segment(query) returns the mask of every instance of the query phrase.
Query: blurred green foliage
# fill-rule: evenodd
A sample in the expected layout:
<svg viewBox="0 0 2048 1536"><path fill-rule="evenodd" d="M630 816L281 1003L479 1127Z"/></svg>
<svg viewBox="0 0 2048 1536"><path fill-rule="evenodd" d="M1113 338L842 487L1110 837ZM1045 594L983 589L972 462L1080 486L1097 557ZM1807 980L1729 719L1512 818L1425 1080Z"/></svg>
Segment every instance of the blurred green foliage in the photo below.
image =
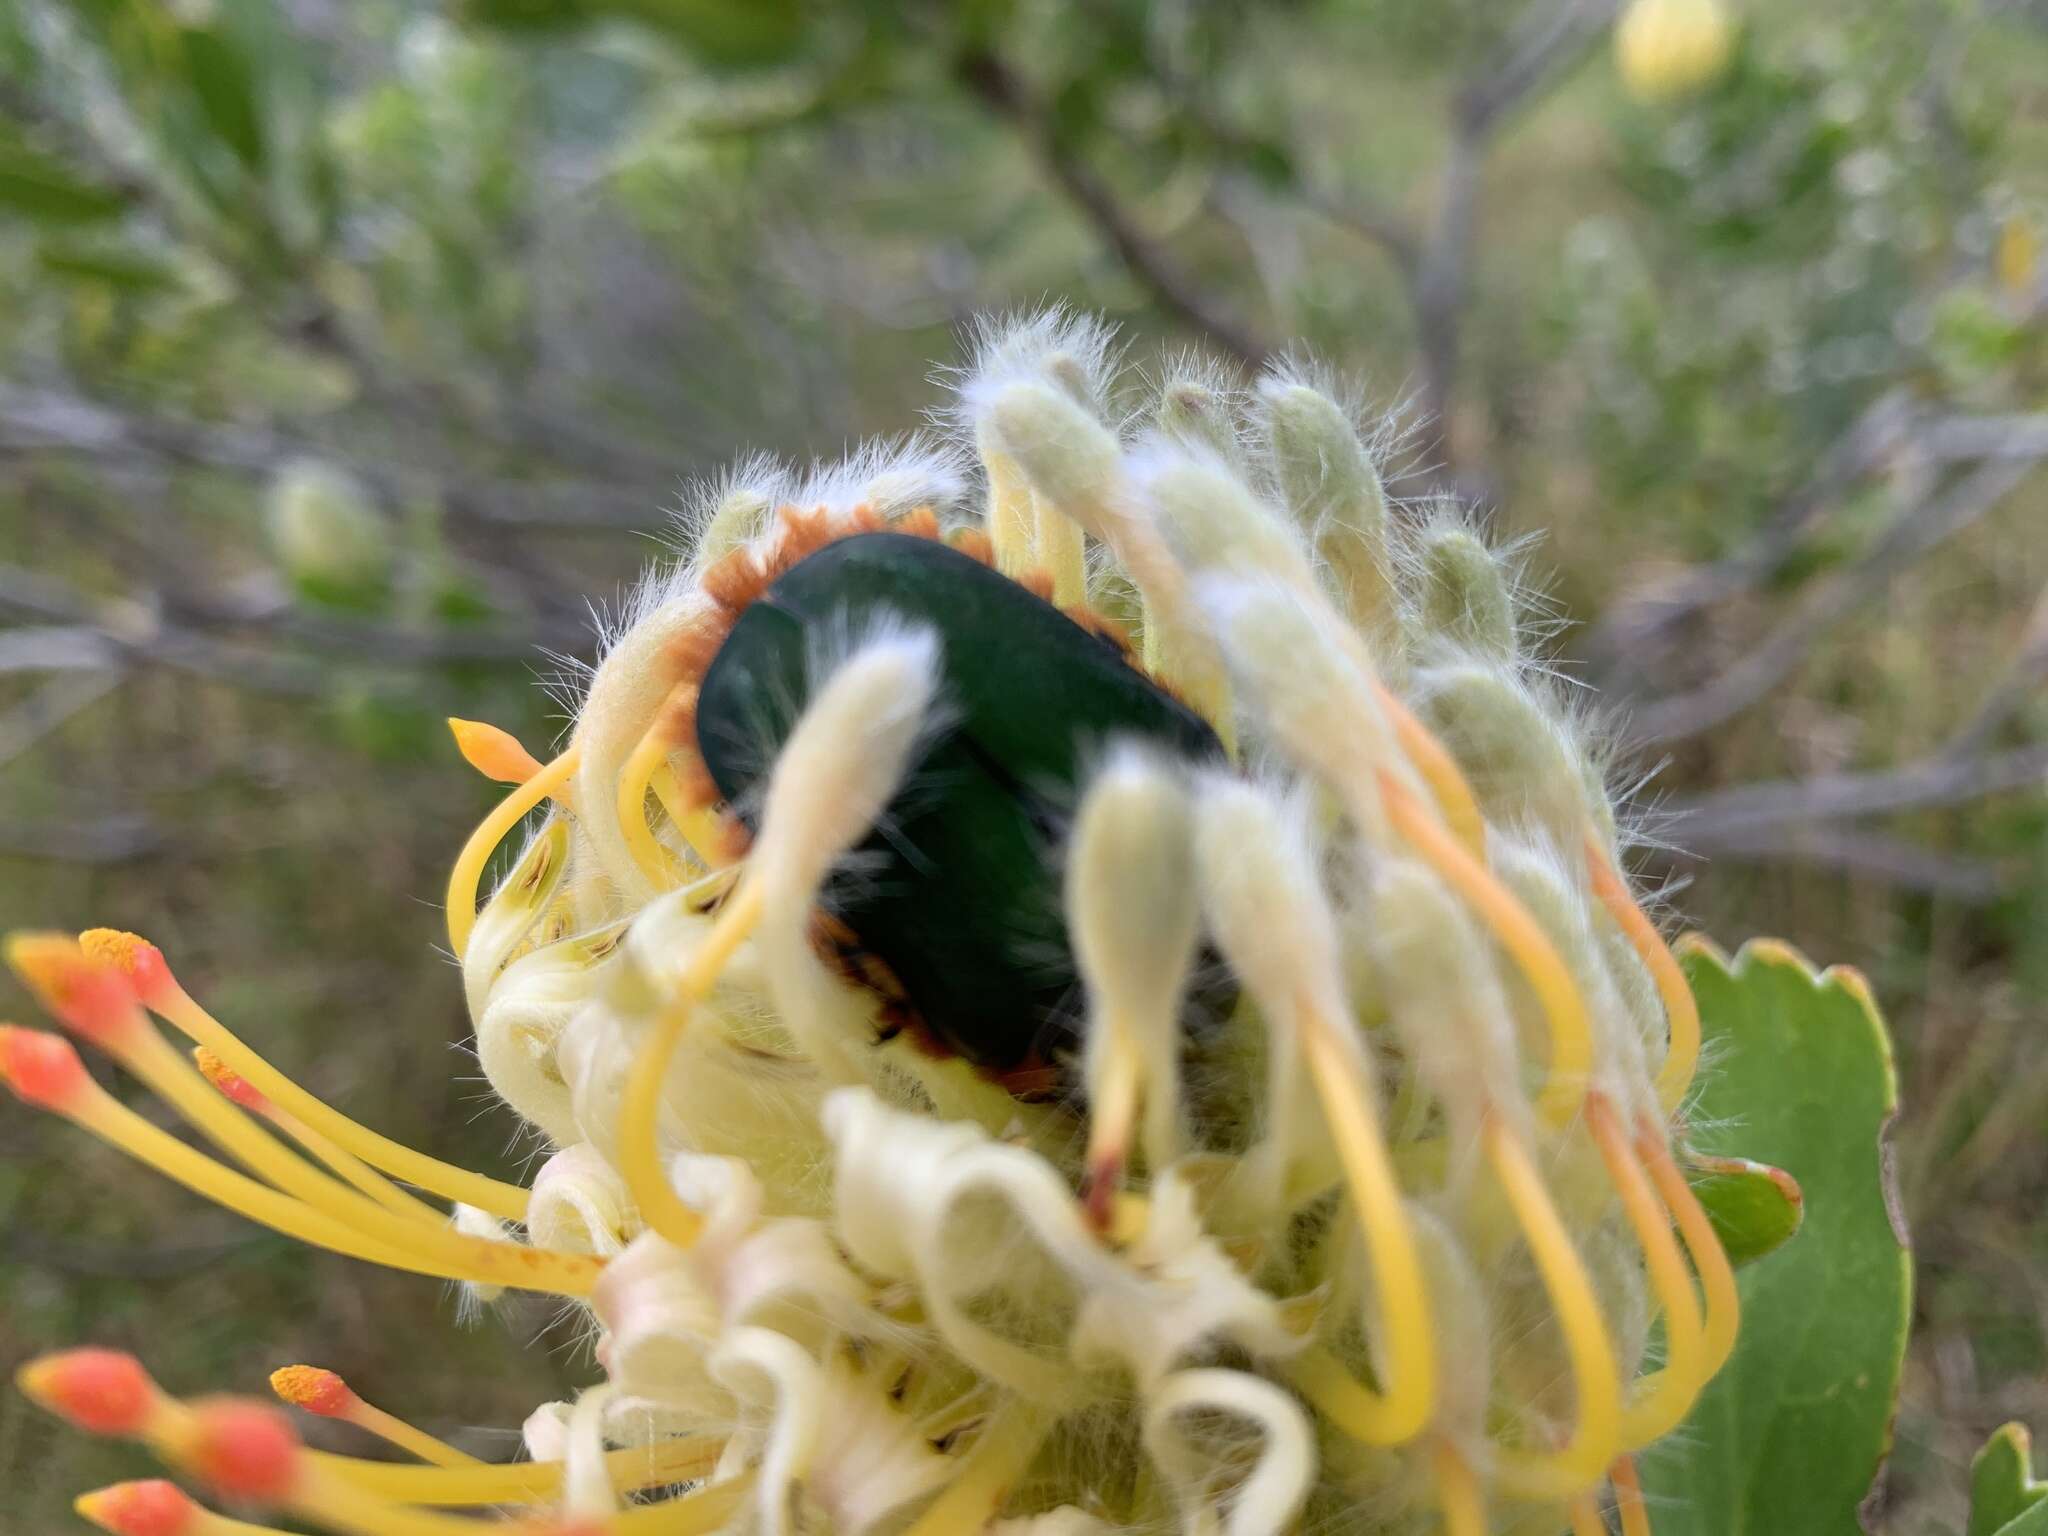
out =
<svg viewBox="0 0 2048 1536"><path fill-rule="evenodd" d="M385 1129L488 1164L525 1151L463 1063L459 989L433 950L441 873L491 795L454 760L440 716L488 717L540 747L562 721L532 677L545 652L590 654L589 616L646 557L679 482L744 449L827 456L934 403L921 376L973 312L1055 296L1107 311L1138 338L1262 349L1296 337L1391 406L1417 398L1441 419L1410 428L1403 491L1450 484L1514 532L1544 528L1565 614L1636 613L1688 567L1756 547L1877 407L2015 423L2048 409L2042 249L2048 222L2048 11L1982 0L1752 5L1723 79L1681 103L1631 102L1605 58L1599 6L1493 0L721 3L716 0L473 0L452 10L394 0L21 0L0 12L0 619L0 922L146 930L219 1007L314 1084ZM2048 1060L2038 1027L2048 956L2048 817L2037 794L1895 818L1883 832L1999 877L1989 901L1862 862L1733 853L1705 866L1687 906L1731 942L1767 930L1868 969L1902 1035L1901 1167L1923 1268L1921 1318L1886 1528L1956 1529L1972 1451L2006 1417L2044 1421ZM588 1373L578 1349L520 1313L462 1332L433 1288L284 1250L136 1177L63 1130L11 1112L0 1118L0 1362L86 1336L141 1347L174 1386L248 1385L288 1357L328 1364L437 1427L496 1426ZM1912 762L1942 748L2009 663L2048 575L2038 475L1813 640L1753 706L1671 745L1671 793ZM1718 676L1780 616L1879 549L1897 519L1953 471L1909 434L1870 459L1755 572L1675 627L1603 625L1563 643L1613 695L1655 700ZM0 1485L21 1493L24 1529L57 1527L69 1492L141 1462L54 1430L0 1398ZM306 464L351 510L280 523L277 506ZM2040 738L2048 717L2033 687L1997 723L1993 744Z"/></svg>

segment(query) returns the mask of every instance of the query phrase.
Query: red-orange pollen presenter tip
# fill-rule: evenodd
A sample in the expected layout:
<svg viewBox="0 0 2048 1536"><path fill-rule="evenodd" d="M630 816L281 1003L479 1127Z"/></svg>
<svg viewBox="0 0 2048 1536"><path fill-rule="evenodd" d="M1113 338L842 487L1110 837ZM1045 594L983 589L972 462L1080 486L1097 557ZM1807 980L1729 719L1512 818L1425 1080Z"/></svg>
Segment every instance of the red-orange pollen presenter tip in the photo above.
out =
<svg viewBox="0 0 2048 1536"><path fill-rule="evenodd" d="M103 1047L111 1047L140 1024L135 988L123 971L90 957L75 938L61 933L25 932L10 935L5 944L6 962L49 1013L69 1029Z"/></svg>
<svg viewBox="0 0 2048 1536"><path fill-rule="evenodd" d="M70 1102L91 1081L74 1047L61 1036L0 1023L0 1078L20 1100L39 1108L55 1110Z"/></svg>
<svg viewBox="0 0 2048 1536"><path fill-rule="evenodd" d="M221 1094L232 1102L253 1112L262 1112L269 1103L258 1090L230 1068L209 1047L197 1046L192 1053L194 1064L201 1073Z"/></svg>
<svg viewBox="0 0 2048 1536"><path fill-rule="evenodd" d="M268 1504L281 1503L289 1496L298 1478L303 1448L282 1410L243 1398L219 1397L192 1403L189 1417L178 1428L165 1448L171 1459L225 1498Z"/></svg>
<svg viewBox="0 0 2048 1536"><path fill-rule="evenodd" d="M79 1515L115 1536L194 1536L204 1513L182 1490L162 1478L114 1484L79 1496L74 1506Z"/></svg>
<svg viewBox="0 0 2048 1536"><path fill-rule="evenodd" d="M274 1370L269 1379L271 1389L285 1402L322 1417L337 1417L349 1413L359 1401L355 1393L338 1374L330 1370L304 1365L293 1365Z"/></svg>
<svg viewBox="0 0 2048 1536"><path fill-rule="evenodd" d="M28 1398L76 1426L96 1435L127 1437L143 1433L155 1410L159 1396L148 1374L132 1355L109 1349L86 1347L43 1356L26 1364L17 1372L17 1384Z"/></svg>

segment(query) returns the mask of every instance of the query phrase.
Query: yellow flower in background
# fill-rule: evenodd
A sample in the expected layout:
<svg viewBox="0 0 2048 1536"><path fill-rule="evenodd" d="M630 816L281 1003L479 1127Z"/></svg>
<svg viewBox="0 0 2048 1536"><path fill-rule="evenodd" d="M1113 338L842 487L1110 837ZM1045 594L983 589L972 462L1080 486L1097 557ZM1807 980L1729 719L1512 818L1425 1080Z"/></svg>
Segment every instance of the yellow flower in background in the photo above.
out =
<svg viewBox="0 0 2048 1536"><path fill-rule="evenodd" d="M274 1406L167 1394L128 1355L73 1349L31 1363L23 1390L88 1431L140 1439L204 1495L370 1536L464 1536L490 1526L552 1536L1066 1536L1124 1530L1279 1536L1322 1528L1598 1531L1610 1487L1627 1533L1648 1528L1631 1458L1676 1427L1734 1347L1739 1311L1728 1259L1670 1150L1698 1060L1699 1019L1683 976L1619 870L1625 835L1595 741L1546 673L1511 557L1484 544L1451 505L1397 506L1380 474L1385 446L1316 378L1276 369L1248 390L1182 363L1137 398L1103 327L1053 311L988 329L957 395L952 440L876 449L804 474L753 462L701 497L682 560L650 576L611 632L563 748L545 762L487 724L455 722L463 756L513 790L474 833L449 878L447 920L487 1077L551 1151L527 1187L448 1165L390 1141L307 1093L186 992L153 944L115 931L15 935L8 959L72 1034L114 1058L224 1156L185 1143L99 1089L63 1037L0 1027L0 1074L16 1092L220 1204L311 1244L492 1294L516 1288L561 1298L589 1323L594 1385L528 1417L523 1463L483 1466L313 1366L281 1368L276 1394L406 1451L406 1465L310 1452ZM91 1492L78 1508L116 1536L252 1536L167 1482ZM493 853L538 813L502 880L477 904ZM479 1526L442 1507L510 1509Z"/></svg>
<svg viewBox="0 0 2048 1536"><path fill-rule="evenodd" d="M2038 289L2042 239L2039 223L2027 211L2015 211L2008 214L2001 224L1993 255L1993 270L2000 291L2014 305L2025 306L2033 303Z"/></svg>
<svg viewBox="0 0 2048 1536"><path fill-rule="evenodd" d="M1632 0L1616 25L1614 42L1616 61L1626 88L1639 102L1654 103L1668 101L1702 89L1720 77L1733 51L1736 23L1721 0Z"/></svg>

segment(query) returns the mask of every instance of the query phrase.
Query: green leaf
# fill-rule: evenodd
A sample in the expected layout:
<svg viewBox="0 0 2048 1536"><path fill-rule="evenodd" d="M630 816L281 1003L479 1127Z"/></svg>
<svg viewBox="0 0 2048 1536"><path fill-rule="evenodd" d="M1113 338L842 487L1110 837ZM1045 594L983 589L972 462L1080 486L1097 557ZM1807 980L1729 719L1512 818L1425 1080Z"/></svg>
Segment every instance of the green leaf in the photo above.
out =
<svg viewBox="0 0 2048 1536"><path fill-rule="evenodd" d="M1971 1471L1971 1500L1967 1536L2033 1536L2048 1527L2048 1484L2033 1480L2029 1434L2020 1423L2008 1423L1997 1430L1973 1459ZM2030 1511L2036 1512L2031 1522L2021 1523Z"/></svg>
<svg viewBox="0 0 2048 1536"><path fill-rule="evenodd" d="M750 0L749 4L735 5L728 0L610 0L605 9L638 18L671 34L703 64L713 67L745 69L784 63L798 52L805 38L805 16L798 0Z"/></svg>
<svg viewBox="0 0 2048 1536"><path fill-rule="evenodd" d="M784 63L799 51L806 38L806 18L800 0L752 0L740 5L726 0L461 0L458 13L467 21L504 29L543 32L570 30L608 19L630 19L673 38L705 65L715 68L747 69Z"/></svg>
<svg viewBox="0 0 2048 1536"><path fill-rule="evenodd" d="M2048 1536L2048 1505L2037 1502L2010 1522L1997 1528L1996 1536Z"/></svg>
<svg viewBox="0 0 2048 1536"><path fill-rule="evenodd" d="M74 281L94 283L112 289L140 293L175 289L183 280L179 268L170 261L117 248L63 244L41 246L36 255L39 268L54 276Z"/></svg>
<svg viewBox="0 0 2048 1536"><path fill-rule="evenodd" d="M182 33L186 71L208 126L251 169L262 165L265 153L264 131L255 71L237 43L219 30L189 26Z"/></svg>
<svg viewBox="0 0 2048 1536"><path fill-rule="evenodd" d="M1687 1179L1710 1219L1729 1259L1738 1267L1769 1255L1793 1237L1801 1226L1804 1212L1803 1194L1796 1180L1783 1170L1745 1158L1717 1157L1692 1151L1687 1158Z"/></svg>
<svg viewBox="0 0 2048 1536"><path fill-rule="evenodd" d="M1789 1171L1804 1189L1807 1214L1801 1237L1740 1276L1743 1316L1736 1352L1681 1427L1645 1457L1643 1472L1661 1536L1862 1536L1859 1511L1890 1445L1910 1309L1911 1259L1890 1190L1885 1134L1897 1103L1890 1045L1863 978L1840 967L1817 976L1795 951L1776 941L1754 941L1733 962L1703 943L1686 946L1687 973L1700 1004L1706 1044L1694 1139L1709 1154L1760 1158Z"/></svg>
<svg viewBox="0 0 2048 1536"><path fill-rule="evenodd" d="M71 224L94 222L117 217L127 205L127 195L118 189L99 183L57 158L30 147L0 130L0 208L46 223Z"/></svg>

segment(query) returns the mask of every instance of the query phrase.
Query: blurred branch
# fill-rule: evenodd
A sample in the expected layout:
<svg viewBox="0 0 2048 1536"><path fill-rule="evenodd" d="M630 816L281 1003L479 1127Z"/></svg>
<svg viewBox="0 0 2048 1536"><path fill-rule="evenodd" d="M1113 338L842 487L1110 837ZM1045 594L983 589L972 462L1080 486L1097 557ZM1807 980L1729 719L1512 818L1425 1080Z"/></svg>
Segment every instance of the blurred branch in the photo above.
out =
<svg viewBox="0 0 2048 1536"><path fill-rule="evenodd" d="M1874 548L1852 565L1820 583L1748 653L1715 671L1709 682L1643 706L1632 721L1630 737L1638 745L1663 743L1695 735L1723 722L1758 700L1804 660L1819 637L1854 611L1912 563L1986 514L2034 471L2033 457L2001 457L1984 463L1931 498L1913 498L1893 519Z"/></svg>
<svg viewBox="0 0 2048 1536"><path fill-rule="evenodd" d="M118 664L118 652L97 629L82 625L53 625L44 627L0 630L0 674L19 672L101 672Z"/></svg>
<svg viewBox="0 0 2048 1536"><path fill-rule="evenodd" d="M60 673L0 716L0 767L4 767L115 688L123 681L124 673L112 668L100 671Z"/></svg>
<svg viewBox="0 0 2048 1536"><path fill-rule="evenodd" d="M208 424L170 416L126 413L77 396L0 387L0 455L55 453L85 455L95 459L195 465L265 477L292 459L312 455L340 462L387 502L399 502L428 490L440 495L450 514L479 524L547 530L641 533L646 530L654 503L647 491L612 482L566 481L548 483L502 480L459 480L425 469L367 463L318 444L264 428Z"/></svg>
<svg viewBox="0 0 2048 1536"><path fill-rule="evenodd" d="M2048 742L1995 753L1961 756L1945 750L1902 766L1869 772L1824 774L1805 779L1754 783L1674 802L1661 809L1675 839L1694 846L1726 845L1733 838L1780 833L1787 827L1814 822L1948 806L1993 794L2048 784Z"/></svg>
<svg viewBox="0 0 2048 1536"><path fill-rule="evenodd" d="M2048 682L2048 589L2043 589L2023 629L2020 645L2001 677L1985 697L1976 713L1952 737L1946 750L1951 756L1967 758L1982 750L2004 723L2040 694L2044 682Z"/></svg>
<svg viewBox="0 0 2048 1536"><path fill-rule="evenodd" d="M2048 411L1990 416L1953 416L1929 424L1921 433L1919 443L1923 450L1940 459L2048 458Z"/></svg>
<svg viewBox="0 0 2048 1536"><path fill-rule="evenodd" d="M419 630L308 615L285 604L259 610L229 608L188 597L168 603L161 591L116 599L97 599L43 573L0 564L0 616L11 613L87 635L112 662L164 666L262 692L314 696L331 691L335 657L405 665L530 659L539 647L576 648L590 638L583 628L555 633L526 626L489 630ZM252 633L268 642L260 647L221 637L212 629ZM300 655L278 648L277 640L301 643L316 654Z"/></svg>
<svg viewBox="0 0 2048 1536"><path fill-rule="evenodd" d="M1459 89L1452 108L1450 138L1438 179L1436 210L1410 272L1410 302L1416 318L1422 415L1434 430L1440 479L1456 480L1457 466L1451 431L1464 311L1468 300L1472 244L1478 222L1484 165L1493 137L1518 108L1562 80L1579 57L1609 27L1620 0L1562 0L1560 4L1535 8L1495 62Z"/></svg>
<svg viewBox="0 0 2048 1536"><path fill-rule="evenodd" d="M1493 66L1466 85L1457 98L1456 118L1461 136L1477 141L1493 132L1500 122L1539 90L1555 84L1584 51L1604 33L1620 9L1621 0L1564 0L1554 8L1526 16L1515 36L1508 41Z"/></svg>
<svg viewBox="0 0 2048 1536"><path fill-rule="evenodd" d="M1650 592L1618 602L1591 632L1586 649L1614 674L1612 686L1627 687L1631 673L1639 678L1645 651L1667 644L1672 631L1706 607L1764 583L1782 567L1817 523L1862 480L1897 452L1916 416L1911 396L1901 387L1879 397L1828 449L1805 484L1782 504L1770 521L1742 548L1728 557L1689 569Z"/></svg>
<svg viewBox="0 0 2048 1536"><path fill-rule="evenodd" d="M1989 862L1941 852L1867 828L1828 826L1787 828L1781 826L1766 830L1733 830L1703 839L1690 838L1699 851L1734 855L1753 862L1815 864L1881 881L1886 884L1977 904L1996 898L2003 885L1998 868Z"/></svg>
<svg viewBox="0 0 2048 1536"><path fill-rule="evenodd" d="M1938 852L1866 827L1842 825L1856 818L1939 808L2015 790L2048 786L2048 742L1997 752L1985 751L2000 729L2036 696L2048 674L2048 589L2034 605L2013 658L1974 712L1936 751L1898 768L1742 785L1671 803L1661 812L1670 836L1689 852L1719 853L1765 862L1811 862L1966 901L1989 901L2003 886L1995 864ZM1994 502L2031 470L2036 457L2048 457L2048 438L2037 456L1995 456L1998 447L2012 438L1962 431L1947 440L1953 450L1992 448L1995 455L1953 487L1931 516L1922 508L1900 520L1866 560L1815 595L1819 601L1793 615L1763 648L1774 657L1800 654L1784 637L1811 633L1816 616L1836 615L1900 562L1910 560ZM1917 519L1923 524L1908 535L1904 527Z"/></svg>
<svg viewBox="0 0 2048 1536"><path fill-rule="evenodd" d="M1203 333L1247 367L1258 367L1273 349L1239 318L1226 312L1177 267L1160 244L1142 231L1105 181L1061 139L1047 110L1007 62L985 47L963 52L954 67L957 80L989 111L1015 128L1047 173L1117 253L1130 272L1151 291L1164 308Z"/></svg>

